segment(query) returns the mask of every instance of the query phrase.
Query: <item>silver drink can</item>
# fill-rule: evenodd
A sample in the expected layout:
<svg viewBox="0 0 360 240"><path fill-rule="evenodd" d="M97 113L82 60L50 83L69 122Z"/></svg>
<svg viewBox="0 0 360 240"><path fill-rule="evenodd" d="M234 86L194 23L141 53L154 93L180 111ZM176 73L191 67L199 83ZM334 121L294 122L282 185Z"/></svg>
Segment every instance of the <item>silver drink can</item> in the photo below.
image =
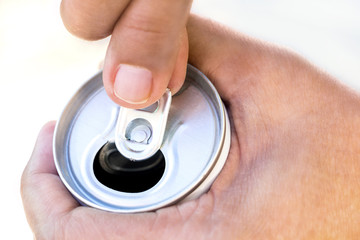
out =
<svg viewBox="0 0 360 240"><path fill-rule="evenodd" d="M224 165L230 148L230 127L227 113L219 95L214 87L204 74L192 66L188 64L186 79L182 88L172 99L163 138L159 150L149 159L138 161L131 161L120 154L115 143L117 120L122 108L109 99L104 89L102 81L102 73L97 74L80 88L70 101L64 110L56 126L54 138L54 160L59 175L64 184L71 193L81 204L108 211L125 213L151 211L182 201L195 199L208 190ZM145 121L141 119L136 119L135 123L141 123ZM154 109L149 111L158 111Z"/></svg>

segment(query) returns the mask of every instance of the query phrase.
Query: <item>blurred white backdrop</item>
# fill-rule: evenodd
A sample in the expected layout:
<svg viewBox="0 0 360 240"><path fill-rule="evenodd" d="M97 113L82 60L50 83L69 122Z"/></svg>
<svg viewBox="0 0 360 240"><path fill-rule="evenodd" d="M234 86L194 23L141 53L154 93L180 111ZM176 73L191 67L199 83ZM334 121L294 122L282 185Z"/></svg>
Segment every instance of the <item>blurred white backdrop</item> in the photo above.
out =
<svg viewBox="0 0 360 240"><path fill-rule="evenodd" d="M2 156L0 172L1 206L0 224L2 239L31 239L32 235L24 215L19 191L21 173L29 158L38 132L43 124L49 120L57 119L66 103L81 84L98 71L98 67L105 54L108 39L95 42L87 42L71 36L63 27L59 12L60 0L0 0L0 106L1 114L0 131L2 135L0 142ZM253 0L194 0L192 12L214 19L242 32L289 48L299 53L349 86L360 91L360 2L356 0Z"/></svg>

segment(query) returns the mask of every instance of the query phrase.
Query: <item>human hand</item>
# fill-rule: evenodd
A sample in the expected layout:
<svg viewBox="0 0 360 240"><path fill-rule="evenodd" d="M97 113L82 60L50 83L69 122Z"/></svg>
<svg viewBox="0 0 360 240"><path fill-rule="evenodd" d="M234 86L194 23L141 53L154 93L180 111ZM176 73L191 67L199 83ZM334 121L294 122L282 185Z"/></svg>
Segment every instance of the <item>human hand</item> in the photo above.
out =
<svg viewBox="0 0 360 240"><path fill-rule="evenodd" d="M52 154L52 141L53 123L47 125L41 132L33 154L24 172L22 180L22 197L28 220L36 236L42 239L64 238L77 239L255 239L341 238L352 239L359 237L360 207L360 102L359 95L349 90L296 55L284 50L233 32L217 24L192 16L188 24L190 63L197 67L212 80L227 106L232 125L232 140L230 152L224 168L208 192L198 199L150 212L138 214L116 214L78 205L60 181L54 166Z"/></svg>
<svg viewBox="0 0 360 240"><path fill-rule="evenodd" d="M75 35L90 40L97 40L112 34L105 59L103 73L104 86L111 99L124 107L139 108L145 107L158 100L168 87L174 94L178 91L183 83L185 77L188 55L188 42L186 28L186 24L192 1L186 0L163 1L159 0L81 0L62 0L61 13L64 23L68 30Z"/></svg>

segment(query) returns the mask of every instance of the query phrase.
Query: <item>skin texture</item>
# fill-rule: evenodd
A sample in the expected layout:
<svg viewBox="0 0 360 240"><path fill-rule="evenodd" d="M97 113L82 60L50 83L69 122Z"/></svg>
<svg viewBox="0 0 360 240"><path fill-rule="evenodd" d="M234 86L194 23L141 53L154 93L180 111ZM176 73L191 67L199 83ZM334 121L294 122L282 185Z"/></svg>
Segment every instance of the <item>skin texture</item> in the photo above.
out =
<svg viewBox="0 0 360 240"><path fill-rule="evenodd" d="M61 15L64 23L68 30L76 36L90 40L100 39L112 34L110 42L104 63L103 78L105 89L112 100L122 106L130 108L142 108L148 106L158 100L168 87L174 95L180 88L184 80L188 55L188 44L186 28L186 24L192 1L188 0L150 0L63 0L61 6ZM148 92L146 101L140 101L136 95L130 100L137 98L139 102L126 101L115 94L114 83L118 70L122 64L143 68L152 73L152 84L135 83L133 79L126 78L122 80L130 83L122 82L129 90L138 90L138 96ZM120 91L126 95L128 89ZM132 89L132 85L137 86Z"/></svg>
<svg viewBox="0 0 360 240"><path fill-rule="evenodd" d="M231 119L232 133L231 149L225 166L208 193L196 200L147 213L135 214L114 214L78 205L62 184L55 170L52 153L52 138L54 122L47 124L41 131L32 156L23 174L21 189L25 211L30 225L37 239L358 239L360 235L360 183L360 98L358 94L348 89L295 54L279 48L234 32L221 25L196 17L190 17L187 26L189 41L189 62L201 70L211 79L225 102Z"/></svg>

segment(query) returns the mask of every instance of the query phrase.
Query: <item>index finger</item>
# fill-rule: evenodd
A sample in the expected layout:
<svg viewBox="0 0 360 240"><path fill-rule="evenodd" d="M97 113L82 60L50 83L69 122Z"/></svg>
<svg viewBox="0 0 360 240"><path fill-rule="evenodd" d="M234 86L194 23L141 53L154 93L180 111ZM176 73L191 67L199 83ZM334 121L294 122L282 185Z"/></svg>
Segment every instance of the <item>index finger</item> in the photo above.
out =
<svg viewBox="0 0 360 240"><path fill-rule="evenodd" d="M90 40L95 40L103 38L110 35L117 21L131 0L62 0L60 9L62 18L65 25L69 32L79 37Z"/></svg>

